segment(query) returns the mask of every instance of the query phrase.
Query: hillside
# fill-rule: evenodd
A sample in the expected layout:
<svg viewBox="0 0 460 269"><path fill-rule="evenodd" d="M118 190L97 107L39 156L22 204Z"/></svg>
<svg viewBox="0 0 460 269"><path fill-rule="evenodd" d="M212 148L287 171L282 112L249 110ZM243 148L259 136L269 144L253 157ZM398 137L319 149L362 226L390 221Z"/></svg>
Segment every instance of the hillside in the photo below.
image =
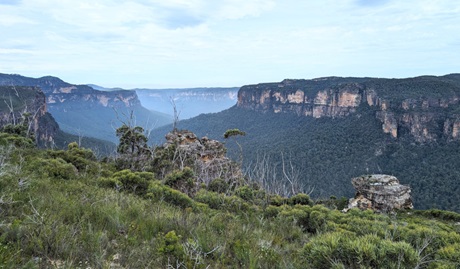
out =
<svg viewBox="0 0 460 269"><path fill-rule="evenodd" d="M136 89L136 92L143 106L147 108L152 109L168 114L173 114L173 106L170 100L174 100L177 109L180 113L180 119L186 119L194 117L204 113L215 113L227 109L236 104L238 88L191 88L189 89Z"/></svg>
<svg viewBox="0 0 460 269"><path fill-rule="evenodd" d="M334 77L311 80L286 80L282 82L244 86L239 91L237 105L223 112L199 116L179 123L178 128L193 130L200 136L206 135L212 138L220 138L227 129L237 128L246 132L246 136L235 138L242 145L245 170L257 180L270 182L275 185L284 180L283 169L283 159L286 167L292 168L290 177L299 181L298 188L311 192L312 197L352 196L353 192L349 183L350 178L369 173L383 173L395 175L402 183L412 185L414 205L418 209L439 208L460 211L460 187L458 183L460 176L459 110L460 90L459 76L454 74L441 77L423 77L404 79L342 78ZM159 141L170 127L164 127L153 133L151 137ZM230 140L226 143L232 150L234 158L238 160L239 152L235 142ZM265 166L264 173L259 172Z"/></svg>
<svg viewBox="0 0 460 269"><path fill-rule="evenodd" d="M179 88L157 89L139 88L127 90L125 91L135 91L142 105L148 109L171 115L174 115L172 100L173 100L179 113L180 119L187 119L201 114L218 112L227 109L236 104L237 100L238 87L227 88L216 88L208 87L206 88ZM112 91L125 90L120 88L105 88L97 85L89 84L87 85L97 90L106 91Z"/></svg>
<svg viewBox="0 0 460 269"><path fill-rule="evenodd" d="M413 210L382 214L354 209L344 213L338 210L344 203L339 199L313 201L304 193L287 198L265 191L241 178L222 177L206 183L195 166L215 159L225 160L225 150L218 141L206 139L198 140L190 133L169 134L169 144L163 147L137 152L136 156L154 152L155 160L139 159L149 165L141 167L148 170L123 170L119 166L133 161L124 157L136 152L120 152L116 160L97 161L93 153L73 143L65 150L38 150L26 145L14 146L8 143L9 139L21 140L19 136L0 133L0 268L309 268L313 269L346 268L458 268L460 259L458 250L460 246L460 215L454 212L435 210ZM197 159L190 147L199 147L202 142L206 147L205 154ZM191 166L181 168L184 162Z"/></svg>
<svg viewBox="0 0 460 269"><path fill-rule="evenodd" d="M100 155L108 155L113 153L115 148L114 144L106 141L93 138L74 135L66 133L62 131L52 115L47 110L46 98L41 89L37 87L17 86L0 86L0 128L10 125L24 125L24 130L30 138L33 138L36 145L40 147L57 148L63 148L72 142L76 142L85 147L92 149Z"/></svg>
<svg viewBox="0 0 460 269"><path fill-rule="evenodd" d="M62 130L75 135L96 138L116 142L117 140L114 134L114 130L124 122L129 121L134 124L141 125L148 129L167 124L172 122L172 117L163 114L150 111L142 106L135 92L127 91L121 91L104 92L96 90L86 85L75 85L65 82L58 78L49 76L38 78L32 78L16 75L0 74L0 85L11 86L29 86L38 87L45 93L48 111L52 114L60 126Z"/></svg>

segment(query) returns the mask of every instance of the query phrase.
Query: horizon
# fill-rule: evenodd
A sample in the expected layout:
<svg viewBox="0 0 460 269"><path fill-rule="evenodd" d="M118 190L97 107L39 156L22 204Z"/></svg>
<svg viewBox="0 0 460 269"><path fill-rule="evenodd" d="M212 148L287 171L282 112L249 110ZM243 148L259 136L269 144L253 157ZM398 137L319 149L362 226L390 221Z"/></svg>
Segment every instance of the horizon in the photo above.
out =
<svg viewBox="0 0 460 269"><path fill-rule="evenodd" d="M158 88L239 87L245 85L279 81L286 79L310 79L333 76L350 77L404 78L428 75L437 76L460 72L460 39L454 33L460 32L460 6L454 1L409 0L404 2L393 0L348 0L299 3L293 0L264 0L192 1L174 0L166 2L157 0L120 2L106 0L70 2L58 0L40 1L0 0L0 25L3 29L0 44L0 72L31 77L42 77L49 74L72 84L93 84L108 88Z"/></svg>
<svg viewBox="0 0 460 269"><path fill-rule="evenodd" d="M408 77L379 77L357 76L329 76L310 78L285 78L279 81L268 81L266 82L262 81L257 83L241 85L242 86L204 86L182 87L175 87L177 88L169 87L165 88L141 87L126 88L118 87L106 87L103 85L99 85L91 83L76 83L69 81L67 81L57 76L51 75L46 75L35 77L31 77L20 74L12 73L0 73L0 75L4 75L19 76L26 77L34 79L40 79L48 77L56 78L61 80L72 85L85 85L91 87L98 87L102 88L106 90L125 90L129 91L138 90L179 90L202 89L221 89L240 88L244 86L248 86L261 84L280 83L285 80L316 80L332 78L357 78L380 79L408 79L422 77L442 77L450 75L460 75L460 72L456 73L451 73L436 75L427 74ZM93 88L97 90L97 88Z"/></svg>

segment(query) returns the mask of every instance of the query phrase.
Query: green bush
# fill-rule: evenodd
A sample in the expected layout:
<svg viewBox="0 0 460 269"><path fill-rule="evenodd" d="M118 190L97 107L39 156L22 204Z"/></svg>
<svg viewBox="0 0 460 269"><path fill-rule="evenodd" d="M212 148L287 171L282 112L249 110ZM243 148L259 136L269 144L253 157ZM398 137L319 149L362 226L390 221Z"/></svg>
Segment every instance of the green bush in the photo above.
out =
<svg viewBox="0 0 460 269"><path fill-rule="evenodd" d="M166 176L165 181L165 185L169 186L175 189L187 194L191 196L195 193L196 187L195 174L194 176L193 170L188 167L186 167L182 170L178 170L174 171Z"/></svg>
<svg viewBox="0 0 460 269"><path fill-rule="evenodd" d="M436 254L435 256L436 264L441 268L460 268L460 243L455 243L457 244L452 244L444 247L439 250ZM446 267L441 267L441 265L445 266Z"/></svg>
<svg viewBox="0 0 460 269"><path fill-rule="evenodd" d="M270 195L269 198L269 204L275 206L280 206L286 204L288 199L279 195Z"/></svg>
<svg viewBox="0 0 460 269"><path fill-rule="evenodd" d="M27 165L28 170L34 174L43 177L68 180L76 178L77 174L77 169L73 165L68 163L64 160L60 158L50 159L45 159L39 158L35 159Z"/></svg>
<svg viewBox="0 0 460 269"><path fill-rule="evenodd" d="M246 185L247 186L242 186L236 189L235 191L235 195L250 203L257 205L263 205L267 204L267 197L265 191L251 187Z"/></svg>
<svg viewBox="0 0 460 269"><path fill-rule="evenodd" d="M250 210L250 205L239 197L235 196L227 196L223 194L212 192L207 191L202 189L195 195L194 200L208 205L210 208L215 209L226 210L232 212L242 212Z"/></svg>
<svg viewBox="0 0 460 269"><path fill-rule="evenodd" d="M309 195L303 193L299 193L289 198L287 202L290 205L294 205L298 204L303 205L313 205L313 201L310 199Z"/></svg>
<svg viewBox="0 0 460 269"><path fill-rule="evenodd" d="M115 182L120 182L122 190L124 190L135 193L135 194L142 195L146 194L147 190L149 186L149 181L154 179L153 173L145 172L133 172L127 169L114 173L112 177Z"/></svg>
<svg viewBox="0 0 460 269"><path fill-rule="evenodd" d="M97 183L98 185L99 186L104 188L119 189L122 185L122 183L116 179L114 178L110 178L103 177L99 178Z"/></svg>
<svg viewBox="0 0 460 269"><path fill-rule="evenodd" d="M168 203L177 206L181 208L186 208L191 207L192 209L195 205L194 201L187 195L183 193L168 186L163 185L158 182L151 182L151 184L149 185L147 197L155 201L159 201L163 200Z"/></svg>
<svg viewBox="0 0 460 269"><path fill-rule="evenodd" d="M207 187L207 190L210 191L220 193L225 193L227 192L229 188L229 184L224 180L220 178L215 178L217 179L212 180Z"/></svg>
<svg viewBox="0 0 460 269"><path fill-rule="evenodd" d="M162 237L160 237L161 239L158 245L158 250L160 254L165 255L168 257L171 257L179 261L182 261L184 257L184 251L180 241L180 236L178 236L174 230L167 233Z"/></svg>
<svg viewBox="0 0 460 269"><path fill-rule="evenodd" d="M264 209L264 216L267 218L273 218L277 216L281 212L282 208L277 206L270 205Z"/></svg>
<svg viewBox="0 0 460 269"><path fill-rule="evenodd" d="M4 146L13 145L19 148L32 148L36 145L32 139L24 137L20 135L15 134L11 134L0 132L0 146Z"/></svg>
<svg viewBox="0 0 460 269"><path fill-rule="evenodd" d="M304 229L307 230L309 229L308 224L309 226L309 209L303 206L298 206L296 207L284 207L281 211L279 215L287 221L292 222Z"/></svg>
<svg viewBox="0 0 460 269"><path fill-rule="evenodd" d="M98 167L96 164L96 158L93 152L89 149L82 148L78 147L77 142L73 142L68 145L68 150L64 151L65 150L50 150L47 152L50 157L55 158L61 158L67 162L73 164L77 168L80 173L84 172L88 172L95 175L98 171Z"/></svg>

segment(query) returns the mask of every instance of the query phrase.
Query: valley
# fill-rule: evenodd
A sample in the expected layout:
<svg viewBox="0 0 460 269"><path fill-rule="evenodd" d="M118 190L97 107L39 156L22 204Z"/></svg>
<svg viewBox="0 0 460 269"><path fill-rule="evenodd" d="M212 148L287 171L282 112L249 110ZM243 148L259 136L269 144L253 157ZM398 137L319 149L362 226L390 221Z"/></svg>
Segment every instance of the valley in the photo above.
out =
<svg viewBox="0 0 460 269"><path fill-rule="evenodd" d="M100 121L88 119L80 121L77 111L86 110L87 115L105 119L121 117L114 108L141 107L136 93L114 91L107 95L85 87L69 86L55 78L38 79L41 83L54 85L54 91L46 93L38 86L0 86L0 268L11 268L134 268L208 268L212 266L219 268L325 268L419 268L455 268L459 266L460 227L459 166L458 112L460 87L456 74L440 77L424 77L396 80L361 78L329 78L313 80L288 80L276 83L243 86L239 91L237 104L220 112L203 114L176 122L176 126L166 125L151 130L128 120L113 128L118 144L85 136L66 133L59 128L75 121L86 122L87 128L98 129ZM357 199L347 200L355 194Z"/></svg>

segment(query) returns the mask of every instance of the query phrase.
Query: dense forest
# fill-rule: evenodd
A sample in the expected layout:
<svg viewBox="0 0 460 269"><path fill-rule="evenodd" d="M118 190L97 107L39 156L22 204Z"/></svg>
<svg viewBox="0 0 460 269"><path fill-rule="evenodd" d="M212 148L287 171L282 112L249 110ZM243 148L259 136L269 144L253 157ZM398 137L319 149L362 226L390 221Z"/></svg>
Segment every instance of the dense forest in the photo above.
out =
<svg viewBox="0 0 460 269"><path fill-rule="evenodd" d="M460 214L437 210L414 210L381 214L353 209L346 213L339 211L347 202L336 198L313 200L306 194L299 193L290 197L283 197L262 189L258 183L242 177L223 177L206 182L199 176L197 159L176 143L154 148L150 147L141 127L123 126L116 130L120 141L116 158L97 159L92 151L78 146L75 142L69 144L66 150L40 150L35 147L32 138L23 135L24 126L3 127L0 134L0 268L260 268L458 268L460 264ZM244 132L233 129L226 132L226 138L240 137ZM218 142L212 142L220 149Z"/></svg>
<svg viewBox="0 0 460 269"><path fill-rule="evenodd" d="M285 177L296 178L297 189L307 192L314 198L326 198L332 195L339 197L351 197L354 193L349 183L351 178L365 174L382 173L394 175L403 183L411 186L415 208L421 209L437 208L460 212L460 167L458 130L460 87L460 77L457 73L444 76L425 76L402 79L328 77L309 80L288 79L278 83L264 83L244 86L240 89L238 104L227 110L217 113L203 115L179 122L177 127L190 130L200 135L219 140L227 129L237 128L246 132L246 136L227 141L228 153L235 159L241 160L246 175L261 180L267 186L277 186ZM151 133L151 140L161 144L164 134L171 126L166 126Z"/></svg>
<svg viewBox="0 0 460 269"><path fill-rule="evenodd" d="M265 175L265 181L281 181L283 164L289 163L298 179L300 188L304 191L311 192L311 196L317 198L333 195L339 197L343 196L350 197L354 195L352 187L349 183L351 178L365 174L382 173L394 175L404 184L409 184L412 188L414 206L419 209L438 208L460 212L460 187L458 183L460 176L460 143L443 141L428 143L416 143L409 135L401 134L400 138L394 139L381 131L382 125L375 117L374 108L362 105L355 114L342 118L319 118L305 117L284 113L263 113L241 109L237 107L218 113L202 115L192 119L179 122L177 127L194 131L200 136L208 136L215 139L221 139L226 129L237 128L246 132L246 136L226 141L229 152L234 159L239 159L240 150L235 141L242 146L243 165L248 174L269 163L270 167L274 168L271 173ZM152 132L152 139L161 144L168 127L164 127Z"/></svg>

